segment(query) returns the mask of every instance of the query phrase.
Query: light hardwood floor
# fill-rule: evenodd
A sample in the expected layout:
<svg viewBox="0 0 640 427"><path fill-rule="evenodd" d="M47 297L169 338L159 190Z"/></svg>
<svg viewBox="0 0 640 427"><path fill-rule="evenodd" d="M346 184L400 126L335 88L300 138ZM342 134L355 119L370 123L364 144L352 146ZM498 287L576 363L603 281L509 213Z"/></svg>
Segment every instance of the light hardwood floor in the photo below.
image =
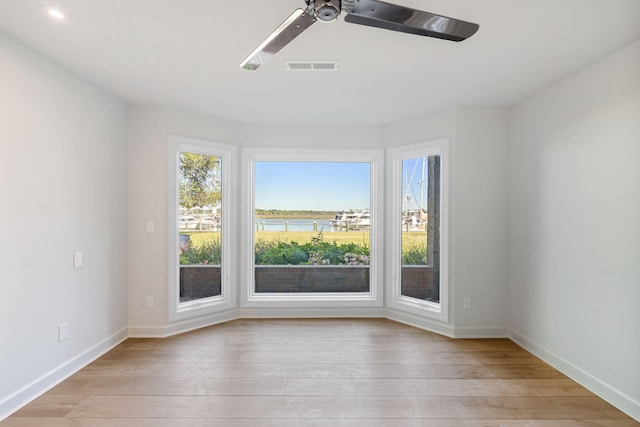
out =
<svg viewBox="0 0 640 427"><path fill-rule="evenodd" d="M455 340L387 320L375 319L309 319L303 320L238 320L166 339L130 339L2 422L0 426L63 427L147 426L151 427L268 426L395 427L416 426L638 426L638 423L507 339L475 340Z"/></svg>

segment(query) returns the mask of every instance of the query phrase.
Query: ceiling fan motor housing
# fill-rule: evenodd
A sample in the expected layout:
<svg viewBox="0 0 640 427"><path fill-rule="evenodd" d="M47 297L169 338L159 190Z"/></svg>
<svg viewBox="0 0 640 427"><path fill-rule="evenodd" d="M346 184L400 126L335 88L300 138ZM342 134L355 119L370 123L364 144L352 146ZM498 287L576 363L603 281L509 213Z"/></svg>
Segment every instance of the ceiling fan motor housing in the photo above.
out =
<svg viewBox="0 0 640 427"><path fill-rule="evenodd" d="M341 8L341 0L316 0L314 4L316 17L321 21L326 22L331 22L337 19L340 14Z"/></svg>

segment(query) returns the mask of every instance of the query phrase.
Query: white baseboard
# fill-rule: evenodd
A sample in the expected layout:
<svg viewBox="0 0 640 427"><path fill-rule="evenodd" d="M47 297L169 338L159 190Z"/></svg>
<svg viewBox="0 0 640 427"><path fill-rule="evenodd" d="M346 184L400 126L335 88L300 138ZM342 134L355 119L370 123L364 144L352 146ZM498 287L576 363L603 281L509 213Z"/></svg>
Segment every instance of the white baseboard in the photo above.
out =
<svg viewBox="0 0 640 427"><path fill-rule="evenodd" d="M217 324L239 319L300 318L385 318L405 324L454 338L509 338L508 328L454 328L447 324L438 321L391 309L376 307L354 308L249 308L245 307L237 310L231 310L213 315L176 322L163 326L129 326L129 337L136 338L162 338Z"/></svg>
<svg viewBox="0 0 640 427"><path fill-rule="evenodd" d="M106 353L127 339L128 329L124 328L72 358L55 368L21 388L0 402L0 421L46 392Z"/></svg>
<svg viewBox="0 0 640 427"><path fill-rule="evenodd" d="M601 380L568 361L513 330L509 330L509 337L516 343L542 360L591 391L598 396L605 400L631 417L640 422L640 402L623 393Z"/></svg>
<svg viewBox="0 0 640 427"><path fill-rule="evenodd" d="M369 318L382 317L382 310L378 308L359 308L355 309L341 308L336 309L310 308L299 309L295 308L244 308L231 310L207 316L175 322L165 326L129 326L129 338L163 338L238 319L247 318L260 319L279 318Z"/></svg>
<svg viewBox="0 0 640 427"><path fill-rule="evenodd" d="M368 308L363 308L241 308L239 314L239 318L251 318L255 319L264 318L266 319L271 318L378 318L383 317L383 309L375 307Z"/></svg>
<svg viewBox="0 0 640 427"><path fill-rule="evenodd" d="M174 322L170 324L162 326L129 326L129 337L134 338L163 338L218 324L234 320L239 318L238 310L234 309L210 315Z"/></svg>
<svg viewBox="0 0 640 427"><path fill-rule="evenodd" d="M489 338L509 338L509 329L507 328L494 327L494 328L489 327L477 328L464 328L455 327L454 330L454 337L461 339Z"/></svg>
<svg viewBox="0 0 640 427"><path fill-rule="evenodd" d="M384 311L384 317L394 321L437 333L451 338L455 337L455 329L447 324L408 313L392 309L386 308Z"/></svg>

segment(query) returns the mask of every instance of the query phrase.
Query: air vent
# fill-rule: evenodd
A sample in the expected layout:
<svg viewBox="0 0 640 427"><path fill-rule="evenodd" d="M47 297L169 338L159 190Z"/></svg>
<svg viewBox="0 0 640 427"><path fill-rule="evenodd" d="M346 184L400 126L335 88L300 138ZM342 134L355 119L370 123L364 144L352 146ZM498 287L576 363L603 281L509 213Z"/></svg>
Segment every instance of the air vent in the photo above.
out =
<svg viewBox="0 0 640 427"><path fill-rule="evenodd" d="M338 71L338 62L334 61L325 61L321 62L315 61L290 61L286 63L286 67L288 71Z"/></svg>

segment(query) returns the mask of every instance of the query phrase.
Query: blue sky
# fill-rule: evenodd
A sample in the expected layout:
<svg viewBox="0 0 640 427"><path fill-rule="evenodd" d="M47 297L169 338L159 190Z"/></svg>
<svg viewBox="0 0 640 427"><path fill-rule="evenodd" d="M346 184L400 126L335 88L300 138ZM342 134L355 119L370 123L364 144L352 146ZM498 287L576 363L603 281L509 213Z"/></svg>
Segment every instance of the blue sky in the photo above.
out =
<svg viewBox="0 0 640 427"><path fill-rule="evenodd" d="M338 211L348 209L370 209L370 163L324 162L256 162L255 171L255 207L259 209L310 210Z"/></svg>

